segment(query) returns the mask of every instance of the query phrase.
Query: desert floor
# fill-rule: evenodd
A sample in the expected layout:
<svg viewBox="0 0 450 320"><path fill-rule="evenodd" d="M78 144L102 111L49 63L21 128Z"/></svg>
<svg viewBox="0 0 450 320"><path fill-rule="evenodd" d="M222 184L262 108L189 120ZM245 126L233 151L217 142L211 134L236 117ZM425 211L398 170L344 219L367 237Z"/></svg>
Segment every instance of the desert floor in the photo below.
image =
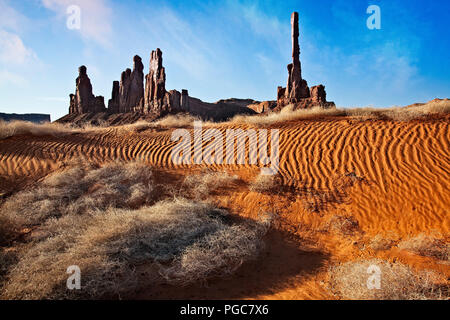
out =
<svg viewBox="0 0 450 320"><path fill-rule="evenodd" d="M448 262L425 252L402 249L401 243L420 236L440 239L448 245L450 232L450 115L409 121L373 120L359 120L348 117L333 117L293 121L268 125L263 128L280 130L280 166L276 186L260 192L253 191L248 187L259 174L259 167L249 165L192 165L174 166L171 160L171 150L177 144L171 141L172 128L151 128L143 130L122 130L115 127L63 135L18 135L0 140L0 192L4 198L20 190L28 188L47 175L63 168L73 159L84 159L92 163L102 164L116 160L141 160L155 169L159 183L176 186L185 176L205 170L225 171L238 176L239 180L230 187L220 188L210 196L210 200L237 215L248 218L255 218L263 212L270 212L274 217L273 225L265 239L266 247L257 261L245 263L234 275L200 284L181 288L168 285L148 286L130 297L144 299L179 298L224 299L336 299L329 287L329 267L349 261L379 259L406 264L415 270L433 270L448 280L450 276L450 266ZM223 132L230 127L248 129L249 125L218 125L214 126Z"/></svg>

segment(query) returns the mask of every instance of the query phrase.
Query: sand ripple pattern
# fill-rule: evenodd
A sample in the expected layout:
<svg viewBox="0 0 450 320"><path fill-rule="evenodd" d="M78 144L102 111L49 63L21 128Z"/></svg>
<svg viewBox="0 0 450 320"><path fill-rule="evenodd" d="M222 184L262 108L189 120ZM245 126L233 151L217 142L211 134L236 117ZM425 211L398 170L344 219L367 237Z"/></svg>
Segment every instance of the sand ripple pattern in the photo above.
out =
<svg viewBox="0 0 450 320"><path fill-rule="evenodd" d="M273 127L280 130L280 175L285 183L318 192L336 189L336 181L341 177L352 175L364 182L354 186L351 191L349 208L355 216L370 222L375 230L403 229L407 234L418 229L439 227L440 231L449 232L450 190L450 144L449 117L439 120L402 122L384 121L358 121L339 119L291 122ZM0 183L13 185L15 181L26 177L43 175L61 166L63 162L79 157L98 163L102 163L119 159L128 161L136 159L143 160L151 165L171 169L190 166L175 166L171 159L171 152L176 143L171 140L172 129L168 130L124 134L113 128L98 132L59 137L18 136L0 141ZM253 165L220 165L210 165L214 169L259 169ZM231 127L217 126L223 135ZM212 149L211 141L203 147Z"/></svg>

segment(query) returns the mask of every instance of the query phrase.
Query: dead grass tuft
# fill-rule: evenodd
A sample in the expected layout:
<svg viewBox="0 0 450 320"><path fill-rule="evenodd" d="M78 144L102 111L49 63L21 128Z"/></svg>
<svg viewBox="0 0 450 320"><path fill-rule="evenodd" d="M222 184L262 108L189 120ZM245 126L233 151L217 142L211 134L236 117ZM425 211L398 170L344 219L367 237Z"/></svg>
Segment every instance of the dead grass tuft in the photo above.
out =
<svg viewBox="0 0 450 320"><path fill-rule="evenodd" d="M249 188L251 191L260 193L271 192L276 191L277 183L275 176L271 175L264 175L260 174L250 183Z"/></svg>
<svg viewBox="0 0 450 320"><path fill-rule="evenodd" d="M279 112L275 112L262 115L251 116L247 115L237 115L228 123L235 124L241 124L261 126L288 121L323 118L324 117L341 117L348 116L362 121L369 120L382 120L409 121L421 118L425 116L437 114L446 114L450 113L450 100L445 99L443 100L434 100L424 104L407 107L377 108L370 107L358 108L329 108L325 109L320 107L316 107L309 109L303 109L293 110L294 105L288 105Z"/></svg>
<svg viewBox="0 0 450 320"><path fill-rule="evenodd" d="M245 261L255 258L263 245L262 239L265 229L263 223L233 224L226 219L227 213L208 204L198 203L182 199L175 200L159 202L152 206L134 210L112 208L95 213L87 217L72 215L48 222L43 229L51 230L52 236L39 242L24 254L10 272L1 297L5 299L54 299L77 298L116 298L127 294L131 294L145 285L168 282L186 284L198 281L203 281L212 276L221 276L233 272ZM66 289L67 267L73 265L80 266L82 279L82 290L70 291Z"/></svg>
<svg viewBox="0 0 450 320"><path fill-rule="evenodd" d="M449 298L449 294L448 287L444 285L445 280L432 271L415 272L408 266L397 262L393 263L378 259L349 262L330 268L329 273L329 285L333 293L342 299L357 300L428 300L445 299ZM368 268L373 265L380 268L380 289L369 289L367 284L370 277L375 274L369 272Z"/></svg>
<svg viewBox="0 0 450 320"><path fill-rule="evenodd" d="M379 251L389 250L395 244L394 240L384 235L378 234L370 240L369 245L368 245L372 250Z"/></svg>
<svg viewBox="0 0 450 320"><path fill-rule="evenodd" d="M69 126L61 124L55 123L46 123L38 124L29 122L21 121L12 121L10 122L0 121L0 139L4 139L10 137L18 135L27 134L38 136L49 135L58 136L62 136L70 134L74 132L74 129Z"/></svg>
<svg viewBox="0 0 450 320"><path fill-rule="evenodd" d="M239 178L235 175L231 175L226 172L216 172L207 170L198 174L188 175L184 180L182 184L181 196L188 196L195 199L205 200L210 195L219 190L222 190L233 185Z"/></svg>
<svg viewBox="0 0 450 320"><path fill-rule="evenodd" d="M202 121L202 126L208 125L212 125L212 122L206 122L197 117L195 117L189 114L177 114L173 115L169 115L159 120L153 122L149 122L144 120L139 121L135 123L126 125L118 126L117 129L122 130L134 132L140 132L148 129L161 128L180 128L193 127L195 121Z"/></svg>
<svg viewBox="0 0 450 320"><path fill-rule="evenodd" d="M327 230L331 231L331 232L343 235L353 235L357 232L360 231L359 224L353 217L349 216L347 216L333 215L328 221L326 225Z"/></svg>
<svg viewBox="0 0 450 320"><path fill-rule="evenodd" d="M344 111L334 108L325 109L320 107L316 107L309 109L305 109L293 110L293 105L288 105L279 112L275 113L275 112L262 115L251 116L249 115L238 115L234 117L230 120L230 123L235 124L260 125L270 125L276 123L296 120L307 119L315 118L323 116L341 116L346 115Z"/></svg>
<svg viewBox="0 0 450 320"><path fill-rule="evenodd" d="M398 248L409 251L422 256L432 257L443 261L450 262L450 244L443 239L425 235L426 234L421 234L417 236L403 241L398 245Z"/></svg>
<svg viewBox="0 0 450 320"><path fill-rule="evenodd" d="M0 252L0 261L3 266L0 272L0 299L66 299L119 298L125 295L132 294L142 286L163 283L186 284L205 281L210 278L230 274L244 262L256 257L263 246L262 238L270 223L268 219L260 222L234 221L225 210L218 209L214 205L178 198L174 198L154 203L153 176L150 168L141 163L114 163L99 167L89 166L85 167L77 166L49 176L37 185L35 189L18 193L7 200L0 211L2 222L12 218L22 227L31 226L20 254L13 256ZM222 188L224 183L235 179L227 175L210 173L202 176L196 183L207 185L206 190L211 191L213 186ZM68 267L75 265L81 269L82 289L71 291L67 289L66 282L69 276L66 272Z"/></svg>
<svg viewBox="0 0 450 320"><path fill-rule="evenodd" d="M17 232L17 224L15 223L7 217L0 214L0 245L9 241L14 238Z"/></svg>
<svg viewBox="0 0 450 320"><path fill-rule="evenodd" d="M84 214L109 207L137 208L151 201L153 188L151 168L141 163L134 162L125 164L117 163L108 164L102 167L75 167L50 175L33 189L21 192L9 198L0 209L0 216L10 221L14 221L22 227L40 224L50 218L56 218L71 214Z"/></svg>

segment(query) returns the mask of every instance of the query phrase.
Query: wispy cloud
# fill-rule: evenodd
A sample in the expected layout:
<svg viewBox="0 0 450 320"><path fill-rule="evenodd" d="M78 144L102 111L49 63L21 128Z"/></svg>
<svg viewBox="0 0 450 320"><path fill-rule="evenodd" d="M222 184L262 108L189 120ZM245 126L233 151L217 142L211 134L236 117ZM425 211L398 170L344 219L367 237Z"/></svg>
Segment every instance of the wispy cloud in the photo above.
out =
<svg viewBox="0 0 450 320"><path fill-rule="evenodd" d="M4 0L0 0L0 29L12 30L16 32L23 29L24 26L28 24L28 19L8 4L8 2Z"/></svg>
<svg viewBox="0 0 450 320"><path fill-rule="evenodd" d="M265 40L266 44L272 48L276 48L279 54L284 55L288 52L289 44L290 30L289 21L289 17L287 17L286 21L280 21L276 16L272 16L262 11L256 4L246 5L239 3L235 5L237 10L242 13L243 18L249 25L255 35Z"/></svg>
<svg viewBox="0 0 450 320"><path fill-rule="evenodd" d="M37 60L37 56L31 49L26 47L23 42L21 38L16 34L0 29L0 63L7 65L13 64L14 65L25 65L32 62Z"/></svg>
<svg viewBox="0 0 450 320"><path fill-rule="evenodd" d="M35 52L25 44L21 36L24 26L28 25L28 19L12 7L6 1L0 0L0 65L1 69L0 74L0 85L2 86L6 85L21 86L25 85L27 83L26 78L23 74L23 71L30 66L40 62Z"/></svg>
<svg viewBox="0 0 450 320"><path fill-rule="evenodd" d="M105 47L110 47L112 44L112 38L113 30L112 26L113 16L113 12L107 0L42 0L42 3L46 8L55 12L60 20L68 18L67 11L68 7L74 5L79 6L81 10L81 24L80 29L76 29L71 31L79 32L83 39L90 41L93 41Z"/></svg>
<svg viewBox="0 0 450 320"><path fill-rule="evenodd" d="M172 61L176 63L179 68L196 78L200 78L213 70L215 57L216 55L207 41L202 39L202 35L195 32L195 27L191 21L184 19L169 8L162 8L160 9L155 9L150 19L144 18L142 22L146 30L160 47L167 51L163 54Z"/></svg>

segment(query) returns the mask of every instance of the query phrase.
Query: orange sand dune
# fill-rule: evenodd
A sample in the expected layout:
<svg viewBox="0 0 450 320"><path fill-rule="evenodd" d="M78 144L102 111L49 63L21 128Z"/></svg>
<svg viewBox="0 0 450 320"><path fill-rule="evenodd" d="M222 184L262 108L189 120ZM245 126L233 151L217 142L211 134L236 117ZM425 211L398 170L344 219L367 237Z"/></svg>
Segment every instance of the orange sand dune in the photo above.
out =
<svg viewBox="0 0 450 320"><path fill-rule="evenodd" d="M296 121L274 124L267 128L280 130L280 161L279 176L282 184L277 194L262 194L239 187L216 196L216 201L238 214L253 217L265 210L280 217L278 229L291 235L294 241L300 241L302 248L297 252L292 247L275 243L268 247L268 254L276 252L283 260L278 262L273 257L268 260L272 267L268 280L273 282L277 269L286 277L285 284L274 284L274 290L254 289L258 280L250 277L248 285L239 292L228 295L193 289L188 297L309 299L329 297L322 285L328 265L334 262L375 256L388 259L397 259L419 268L430 267L450 276L449 267L426 258L402 252L395 248L376 253L369 248L370 240L379 234L397 241L423 233L436 232L447 237L450 233L450 146L449 115L438 118L403 122L378 120L360 121L345 117ZM177 172L183 175L200 168L232 171L248 183L258 175L259 167L252 165L189 165L177 166L172 163L171 152L176 143L170 140L173 129L149 129L141 132L125 131L115 128L61 136L16 136L0 141L0 193L13 192L66 165L69 160L81 157L98 164L118 159L127 161L139 159L164 171ZM347 234L329 232L332 217L345 217L353 220L357 227L355 232ZM239 276L249 278L251 266L244 267ZM230 285L220 279L218 286L224 290ZM216 125L223 134L230 125ZM154 293L144 292L140 297L155 297ZM180 297L180 293L168 293L161 296ZM289 270L289 260L298 270ZM279 234L270 237L278 238Z"/></svg>

